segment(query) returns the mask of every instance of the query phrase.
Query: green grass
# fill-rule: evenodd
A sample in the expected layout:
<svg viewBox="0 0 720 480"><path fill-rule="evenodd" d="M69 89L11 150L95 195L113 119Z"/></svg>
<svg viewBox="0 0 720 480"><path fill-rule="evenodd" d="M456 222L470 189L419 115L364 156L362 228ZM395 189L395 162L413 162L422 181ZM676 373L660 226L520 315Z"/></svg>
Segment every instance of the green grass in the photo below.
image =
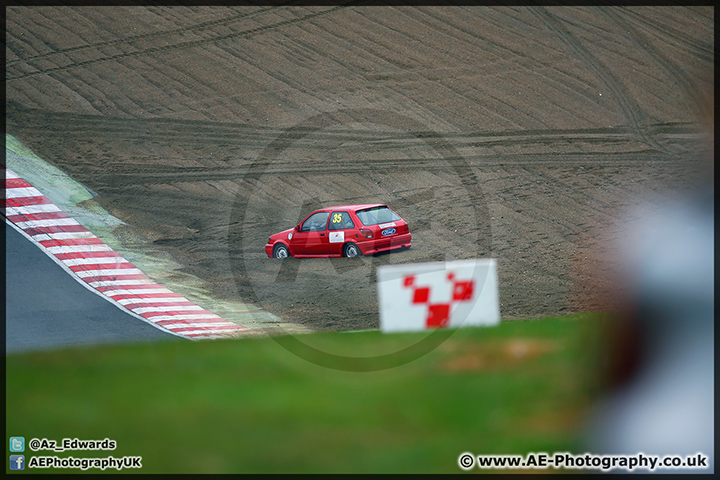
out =
<svg viewBox="0 0 720 480"><path fill-rule="evenodd" d="M442 342L430 352L402 365L371 371L353 371L356 359L335 369L298 357L273 338L193 342L175 341L162 343L80 348L50 352L7 355L6 443L9 437L44 438L114 439L118 446L113 452L25 452L26 459L35 454L81 457L142 456L143 473L246 473L259 472L334 473L391 473L460 472L456 460L461 452L484 454L573 451L581 433L578 428L593 393L589 346L602 317L594 313L538 320L504 322L497 327L460 329L443 333ZM318 350L364 357L398 351L427 337L426 333L386 335L371 331L354 333L319 333L296 338Z"/></svg>

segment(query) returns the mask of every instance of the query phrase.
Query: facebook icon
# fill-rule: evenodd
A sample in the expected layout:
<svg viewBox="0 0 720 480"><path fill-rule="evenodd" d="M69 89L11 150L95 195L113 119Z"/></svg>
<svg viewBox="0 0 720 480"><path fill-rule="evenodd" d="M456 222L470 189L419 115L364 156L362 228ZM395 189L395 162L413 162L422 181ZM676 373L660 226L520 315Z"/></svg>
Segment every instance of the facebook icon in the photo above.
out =
<svg viewBox="0 0 720 480"><path fill-rule="evenodd" d="M11 455L10 458L10 469L13 470L24 470L25 464L24 455Z"/></svg>

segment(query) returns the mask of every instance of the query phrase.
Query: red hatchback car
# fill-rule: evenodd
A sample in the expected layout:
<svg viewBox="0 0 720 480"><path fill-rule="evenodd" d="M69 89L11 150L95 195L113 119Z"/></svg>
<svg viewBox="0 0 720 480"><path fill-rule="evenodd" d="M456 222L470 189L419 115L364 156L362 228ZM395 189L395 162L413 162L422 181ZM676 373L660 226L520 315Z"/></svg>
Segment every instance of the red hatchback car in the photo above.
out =
<svg viewBox="0 0 720 480"><path fill-rule="evenodd" d="M270 236L264 248L269 258L303 257L352 257L376 253L411 246L411 236L408 225L404 220L384 204L360 204L329 207L314 211L295 227Z"/></svg>

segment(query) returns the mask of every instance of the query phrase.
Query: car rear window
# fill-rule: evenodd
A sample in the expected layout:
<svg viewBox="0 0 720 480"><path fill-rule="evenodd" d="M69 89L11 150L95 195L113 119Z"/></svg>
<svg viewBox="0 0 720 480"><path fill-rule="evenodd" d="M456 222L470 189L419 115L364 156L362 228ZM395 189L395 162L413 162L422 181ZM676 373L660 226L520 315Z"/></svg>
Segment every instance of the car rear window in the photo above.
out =
<svg viewBox="0 0 720 480"><path fill-rule="evenodd" d="M391 221L401 220L401 218L387 207L381 206L383 207L374 207L358 211L356 213L360 221L366 226L374 225L382 223L393 222Z"/></svg>

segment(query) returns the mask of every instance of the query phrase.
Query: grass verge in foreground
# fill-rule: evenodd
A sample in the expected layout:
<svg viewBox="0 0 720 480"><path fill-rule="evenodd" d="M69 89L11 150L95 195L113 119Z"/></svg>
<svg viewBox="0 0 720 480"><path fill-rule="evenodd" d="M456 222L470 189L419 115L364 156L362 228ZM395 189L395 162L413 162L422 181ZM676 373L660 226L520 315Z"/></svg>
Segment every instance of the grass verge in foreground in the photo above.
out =
<svg viewBox="0 0 720 480"><path fill-rule="evenodd" d="M574 451L579 438L582 419L594 393L591 355L594 331L604 317L599 314L582 314L537 320L503 322L498 327L458 329L449 333L447 339L427 355L401 366L373 372L346 372L315 365L291 354L272 338L107 346L10 355L6 359L6 441L11 436L54 439L116 440L115 451L25 452L27 463L34 454L70 457L142 456L142 469L125 473L211 473L294 472L402 473L461 472L456 462L460 453L491 454ZM381 355L408 342L417 342L425 333L384 335L375 331L352 333L319 333L297 337L337 352Z"/></svg>

